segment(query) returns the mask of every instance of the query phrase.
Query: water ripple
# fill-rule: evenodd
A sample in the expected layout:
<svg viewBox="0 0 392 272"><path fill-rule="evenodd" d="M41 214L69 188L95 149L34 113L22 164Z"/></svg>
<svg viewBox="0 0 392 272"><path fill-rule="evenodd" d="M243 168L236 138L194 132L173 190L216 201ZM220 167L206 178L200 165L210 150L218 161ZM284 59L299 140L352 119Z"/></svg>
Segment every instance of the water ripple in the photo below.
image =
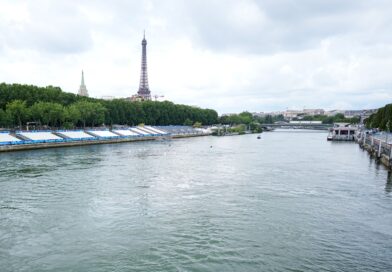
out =
<svg viewBox="0 0 392 272"><path fill-rule="evenodd" d="M0 271L275 271L390 271L392 267L390 256L392 250L391 175L354 144L347 143L336 145L326 141L324 133L265 133L261 142L252 135L237 137L205 137L162 142L125 143L0 154Z"/></svg>

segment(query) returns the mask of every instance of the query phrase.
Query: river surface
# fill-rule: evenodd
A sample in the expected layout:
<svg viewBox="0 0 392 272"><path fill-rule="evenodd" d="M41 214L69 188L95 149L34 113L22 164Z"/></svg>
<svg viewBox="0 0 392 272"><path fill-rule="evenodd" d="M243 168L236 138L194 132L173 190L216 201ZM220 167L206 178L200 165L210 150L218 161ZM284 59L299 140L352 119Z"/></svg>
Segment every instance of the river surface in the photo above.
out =
<svg viewBox="0 0 392 272"><path fill-rule="evenodd" d="M278 131L263 134L259 141L255 135L224 137L203 137L173 140L101 145L5 153L0 153L0 271L289 271L392 271L392 180L384 167L376 163L354 143L334 143L326 141L326 133L311 131Z"/></svg>

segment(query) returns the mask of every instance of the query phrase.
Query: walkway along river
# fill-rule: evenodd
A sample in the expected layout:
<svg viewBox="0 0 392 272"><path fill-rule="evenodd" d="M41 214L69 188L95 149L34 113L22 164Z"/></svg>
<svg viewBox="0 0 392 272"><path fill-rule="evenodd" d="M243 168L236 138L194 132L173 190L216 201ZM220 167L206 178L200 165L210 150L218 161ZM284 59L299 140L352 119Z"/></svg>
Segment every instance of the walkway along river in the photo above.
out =
<svg viewBox="0 0 392 272"><path fill-rule="evenodd" d="M369 134L363 131L358 135L356 140L363 149L368 151L370 155L390 169L392 169L392 146L391 139L392 135L389 133L382 132L384 133Z"/></svg>
<svg viewBox="0 0 392 272"><path fill-rule="evenodd" d="M262 133L260 141L253 135L230 137L200 137L163 141L140 142L44 149L0 154L0 271L276 271L392 271L392 182L386 168L378 164L355 143L327 142L325 132L299 131L277 131L272 133Z"/></svg>

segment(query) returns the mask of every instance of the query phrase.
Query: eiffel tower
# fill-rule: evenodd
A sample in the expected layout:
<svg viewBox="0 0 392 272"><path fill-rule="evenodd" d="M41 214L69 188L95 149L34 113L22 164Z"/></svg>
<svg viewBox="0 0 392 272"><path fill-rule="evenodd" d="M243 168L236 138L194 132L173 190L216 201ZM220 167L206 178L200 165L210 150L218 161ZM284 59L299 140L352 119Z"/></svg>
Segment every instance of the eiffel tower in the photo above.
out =
<svg viewBox="0 0 392 272"><path fill-rule="evenodd" d="M137 94L141 99L146 100L151 100L151 93L149 87L148 81L147 66L147 49L146 51L147 42L145 38L145 32L143 37L142 44L142 54L141 71L139 89L137 93Z"/></svg>

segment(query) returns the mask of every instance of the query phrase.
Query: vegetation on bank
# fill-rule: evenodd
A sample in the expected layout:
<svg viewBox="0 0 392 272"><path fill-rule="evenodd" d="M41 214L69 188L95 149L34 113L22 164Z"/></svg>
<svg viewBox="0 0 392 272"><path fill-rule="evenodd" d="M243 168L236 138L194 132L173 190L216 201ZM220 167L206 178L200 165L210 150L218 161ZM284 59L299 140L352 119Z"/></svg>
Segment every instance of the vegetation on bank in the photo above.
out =
<svg viewBox="0 0 392 272"><path fill-rule="evenodd" d="M388 104L383 107L379 109L376 113L374 113L364 121L365 125L368 129L375 128L377 128L384 131L392 131L392 104Z"/></svg>
<svg viewBox="0 0 392 272"><path fill-rule="evenodd" d="M216 111L211 109L203 109L191 106L175 104L171 102L167 101L162 102L154 101L132 102L125 99L115 99L110 101L99 99L84 97L69 93L64 92L58 87L49 86L47 87L40 87L28 85L12 84L0 83L0 127L12 128L17 127L21 128L29 122L35 122L43 126L69 128L87 126L91 127L104 124L107 125L136 125L142 123L150 125L173 125L194 124L198 126L216 124L218 120L218 115Z"/></svg>
<svg viewBox="0 0 392 272"><path fill-rule="evenodd" d="M246 111L239 114L222 115L219 120L220 124L230 125L234 125L243 124L248 125L252 123L265 124L271 124L277 121L284 121L284 119L283 115L271 116L272 115L260 116L256 116Z"/></svg>
<svg viewBox="0 0 392 272"><path fill-rule="evenodd" d="M243 112L239 114L222 115L219 119L220 124L228 125L233 128L233 132L237 132L241 133L247 130L254 132L261 132L264 124L272 124L279 121L284 121L288 122L290 120L286 120L283 115L278 115L274 116L270 115L260 116L256 116L248 112ZM306 115L291 119L294 121L298 120L305 121L322 121L323 124L330 124L342 122L355 124L360 122L359 117L345 118L344 115L339 113L333 116L320 115L310 116Z"/></svg>
<svg viewBox="0 0 392 272"><path fill-rule="evenodd" d="M278 121L287 121L283 115L279 115L273 116L269 115L261 116L255 116L248 112L243 112L239 114L224 115L220 117L220 123L225 124L231 125L236 124L245 124L247 125L252 123L267 124L272 124ZM301 116L291 119L294 121L300 120L303 121L320 121L324 124L330 124L342 122L349 123L359 123L360 117L346 118L343 114L339 113L333 116L319 115L312 116L308 115Z"/></svg>
<svg viewBox="0 0 392 272"><path fill-rule="evenodd" d="M218 128L213 130L212 135L216 136L233 135L240 135L248 133L260 133L263 131L261 127L260 126L256 127L258 128L252 129L244 124L239 124L239 125L218 127Z"/></svg>
<svg viewBox="0 0 392 272"><path fill-rule="evenodd" d="M225 132L230 133L235 133L242 134L246 132L247 130L255 133L259 133L262 132L262 125L261 125L263 122L248 112L243 112L239 114L224 115L219 118L219 123L225 125L229 125L230 127L225 129Z"/></svg>

